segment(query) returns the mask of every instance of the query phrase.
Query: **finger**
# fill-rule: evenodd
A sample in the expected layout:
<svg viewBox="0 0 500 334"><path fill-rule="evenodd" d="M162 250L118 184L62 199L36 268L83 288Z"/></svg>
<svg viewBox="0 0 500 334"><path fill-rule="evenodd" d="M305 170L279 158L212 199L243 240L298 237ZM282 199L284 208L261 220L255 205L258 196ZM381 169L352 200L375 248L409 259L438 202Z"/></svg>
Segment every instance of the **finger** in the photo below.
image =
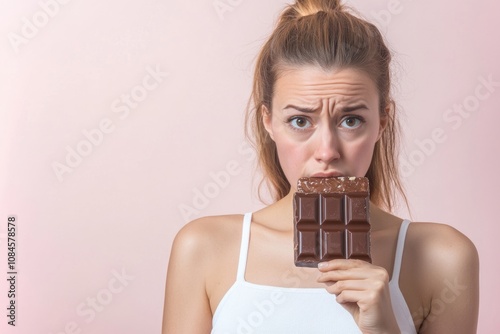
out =
<svg viewBox="0 0 500 334"><path fill-rule="evenodd" d="M334 270L326 272L321 273L316 281L320 282L335 281L348 280L357 280L371 278L374 274L368 270L361 268L355 268L348 270Z"/></svg>
<svg viewBox="0 0 500 334"><path fill-rule="evenodd" d="M339 281L333 284L329 285L327 284L326 288L325 289L330 293L336 295L338 295L347 290L354 291L365 291L370 289L372 285L369 281L363 280L349 280L347 281Z"/></svg>
<svg viewBox="0 0 500 334"><path fill-rule="evenodd" d="M345 283L341 281L325 289L329 292L336 295L338 303L348 303L350 302L357 303L359 307L371 305L382 305L384 300L391 300L387 289L378 281L345 281Z"/></svg>
<svg viewBox="0 0 500 334"><path fill-rule="evenodd" d="M375 306L383 307L384 308L389 306L390 302L386 304L383 303L381 298L375 294L371 291L361 291L349 290L345 290L336 296L336 301L340 304L344 304L355 303L358 305L360 312L366 311Z"/></svg>
<svg viewBox="0 0 500 334"><path fill-rule="evenodd" d="M317 280L319 282L335 281L348 280L356 280L367 279L379 281L385 283L389 282L390 277L385 268L374 266L369 267L364 267L354 268L346 270L334 270L326 272L322 272L319 276Z"/></svg>
<svg viewBox="0 0 500 334"><path fill-rule="evenodd" d="M341 304L350 303L358 303L366 298L366 291L345 290L336 296L336 301Z"/></svg>
<svg viewBox="0 0 500 334"><path fill-rule="evenodd" d="M362 260L348 259L336 259L326 262L320 262L318 265L318 269L322 272L324 272L334 270L346 270L354 268L365 267L372 267L373 265L367 262Z"/></svg>

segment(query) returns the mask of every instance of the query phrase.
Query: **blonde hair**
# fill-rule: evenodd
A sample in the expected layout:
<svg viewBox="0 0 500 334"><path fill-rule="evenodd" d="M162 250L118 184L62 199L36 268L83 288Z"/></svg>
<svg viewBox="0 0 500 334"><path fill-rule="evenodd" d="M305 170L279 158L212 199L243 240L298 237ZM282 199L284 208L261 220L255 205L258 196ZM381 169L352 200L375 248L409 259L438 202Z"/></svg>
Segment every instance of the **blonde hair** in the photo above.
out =
<svg viewBox="0 0 500 334"><path fill-rule="evenodd" d="M380 104L380 117L387 117L387 125L380 139L375 146L372 160L366 175L370 182L370 194L372 202L389 210L393 208L396 189L406 199L396 163L399 128L395 113L395 105L390 95L391 79L390 70L391 54L377 28L372 24L356 16L338 0L298 0L292 5L287 6L280 16L276 27L261 50L256 63L251 99L246 118L247 130L253 131L253 136L249 136L256 146L260 165L263 171L264 178L271 190L275 200L279 200L289 193L290 185L280 165L274 141L269 136L263 125L262 112L264 107L272 113L272 101L274 85L281 71L286 67L309 65L315 65L327 70L334 68L354 68L362 70L370 76L378 88Z"/></svg>

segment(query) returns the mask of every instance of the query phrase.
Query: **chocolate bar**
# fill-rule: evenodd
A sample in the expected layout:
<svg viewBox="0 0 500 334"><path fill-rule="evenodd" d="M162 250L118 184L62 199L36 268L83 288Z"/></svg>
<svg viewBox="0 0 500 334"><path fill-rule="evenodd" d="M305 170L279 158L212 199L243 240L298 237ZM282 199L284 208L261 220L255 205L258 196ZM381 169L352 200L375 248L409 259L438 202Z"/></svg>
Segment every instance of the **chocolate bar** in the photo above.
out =
<svg viewBox="0 0 500 334"><path fill-rule="evenodd" d="M370 200L368 179L363 177L339 177L337 178L302 178L298 180L297 191L294 195L293 203L294 209L294 257L295 265L299 267L316 267L319 262L335 259L359 259L371 262L370 247L370 238L369 207Z"/></svg>

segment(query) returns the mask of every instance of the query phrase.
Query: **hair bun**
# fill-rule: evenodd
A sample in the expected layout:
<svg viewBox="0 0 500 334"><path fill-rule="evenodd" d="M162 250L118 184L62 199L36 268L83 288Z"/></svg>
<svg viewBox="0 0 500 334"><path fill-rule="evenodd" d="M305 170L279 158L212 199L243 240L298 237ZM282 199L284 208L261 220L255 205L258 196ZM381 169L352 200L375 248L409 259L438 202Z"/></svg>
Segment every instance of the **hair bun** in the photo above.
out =
<svg viewBox="0 0 500 334"><path fill-rule="evenodd" d="M295 9L295 10L299 16L306 16L313 15L319 12L325 12L338 11L342 9L341 0L296 0L295 4L291 6Z"/></svg>

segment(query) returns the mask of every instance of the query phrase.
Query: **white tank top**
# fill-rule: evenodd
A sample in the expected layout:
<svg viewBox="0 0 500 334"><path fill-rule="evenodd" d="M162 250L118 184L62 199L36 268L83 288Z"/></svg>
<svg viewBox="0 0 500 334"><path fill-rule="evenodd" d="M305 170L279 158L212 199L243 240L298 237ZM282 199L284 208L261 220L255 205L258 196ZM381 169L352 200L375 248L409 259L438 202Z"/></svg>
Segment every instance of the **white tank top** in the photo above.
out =
<svg viewBox="0 0 500 334"><path fill-rule="evenodd" d="M246 267L250 233L251 213L247 213L244 218L239 261L236 280L223 297L214 314L212 322L212 334L324 334L357 334L361 333L350 313L337 303L335 298L323 288L292 288L261 285L248 282L244 278ZM414 325L409 309L401 292L398 283L405 238L407 229L410 222L405 219L400 228L396 252L393 274L389 285L393 310L402 334L417 334Z"/></svg>

